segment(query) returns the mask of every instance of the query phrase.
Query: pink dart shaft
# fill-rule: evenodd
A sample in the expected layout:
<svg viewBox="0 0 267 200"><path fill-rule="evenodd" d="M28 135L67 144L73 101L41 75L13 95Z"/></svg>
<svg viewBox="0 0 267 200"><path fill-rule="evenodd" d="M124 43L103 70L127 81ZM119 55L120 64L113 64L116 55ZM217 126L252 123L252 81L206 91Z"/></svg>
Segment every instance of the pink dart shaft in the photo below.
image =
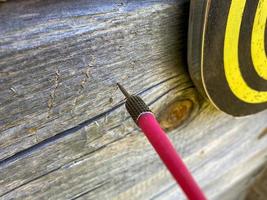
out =
<svg viewBox="0 0 267 200"><path fill-rule="evenodd" d="M185 193L189 200L206 200L206 197L197 184L186 166L172 144L167 135L161 128L159 124L152 113L144 113L138 118L137 123L142 130L166 166L172 175Z"/></svg>

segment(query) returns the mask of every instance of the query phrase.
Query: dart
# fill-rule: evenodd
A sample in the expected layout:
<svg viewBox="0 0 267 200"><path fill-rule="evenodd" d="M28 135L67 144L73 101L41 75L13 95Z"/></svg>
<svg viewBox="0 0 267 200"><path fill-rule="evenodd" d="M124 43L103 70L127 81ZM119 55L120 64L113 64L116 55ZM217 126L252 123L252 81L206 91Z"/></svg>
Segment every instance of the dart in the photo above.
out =
<svg viewBox="0 0 267 200"><path fill-rule="evenodd" d="M191 174L191 173L174 147L166 133L163 131L151 110L140 97L135 95L130 95L118 82L117 84L119 88L126 98L126 108L132 118L135 122L141 129L157 153L162 161L165 165L185 194L189 200L205 200L206 198L200 187L198 185Z"/></svg>

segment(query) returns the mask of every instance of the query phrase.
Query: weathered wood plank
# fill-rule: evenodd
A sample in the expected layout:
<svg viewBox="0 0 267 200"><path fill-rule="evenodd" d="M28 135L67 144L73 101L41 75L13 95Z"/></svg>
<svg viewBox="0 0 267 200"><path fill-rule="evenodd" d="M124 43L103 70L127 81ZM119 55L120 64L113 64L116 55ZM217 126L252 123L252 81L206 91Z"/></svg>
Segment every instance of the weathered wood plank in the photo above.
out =
<svg viewBox="0 0 267 200"><path fill-rule="evenodd" d="M169 175L143 136L134 130L111 143L108 138L113 138L107 132L106 139L100 138L94 142L100 146L93 152L86 146L81 145L83 141L81 134L73 134L34 152L29 156L1 167L2 185L12 187L22 185L14 190L1 197L7 199L15 198L20 199L34 198L39 199L50 197L54 199L70 199L85 193L85 199L101 199L110 197L125 199L141 199L156 198L159 188L167 190L159 194L163 199L170 188L174 197L181 196ZM251 118L235 120L220 114L204 104L203 111L190 123L182 129L173 131L170 135L176 146L181 151L188 164L211 199L224 192L226 186L230 186L263 163L266 159L266 138L259 141L255 133L259 133L266 124L266 113L255 117L259 126L251 126ZM216 124L215 128L209 124ZM123 123L132 123L127 120ZM25 170L20 170L23 165ZM220 125L215 122L221 121ZM244 133L240 129L246 130Z"/></svg>
<svg viewBox="0 0 267 200"><path fill-rule="evenodd" d="M186 71L185 59L186 29L188 10L188 1L132 1L128 2L106 1L45 1L27 0L23 1L11 1L0 6L0 105L0 132L0 199L160 199L183 199L182 194L146 140L129 117L123 106L123 97L114 84L119 81L132 92L139 93L163 122L165 117L159 114L185 100L191 102L193 106L188 110L189 114L185 121L177 128L170 131L169 135L210 199L222 199L230 187L243 182L266 161L267 137L262 133L266 130L267 118L267 111L247 118L235 119L216 110L207 102L202 99L194 89ZM181 120L183 116L178 116L176 120Z"/></svg>
<svg viewBox="0 0 267 200"><path fill-rule="evenodd" d="M174 76L181 70L176 67L181 61L185 43L188 3L181 0L177 2L173 1L159 2L155 1L147 2L132 2L128 4L100 2L76 1L75 6L71 1L64 3L56 1L47 2L29 1L22 2L14 1L2 4L0 12L0 59L1 78L0 91L0 132L0 159L6 158L62 131L78 125L80 123L108 110L121 100L121 94L116 89L116 82L122 82L134 91L151 86L156 83ZM10 10L15 13L10 16Z"/></svg>
<svg viewBox="0 0 267 200"><path fill-rule="evenodd" d="M88 154L104 147L108 144L116 141L126 136L134 130L136 129L135 125L126 113L125 109L120 103L119 107L115 108L112 112L108 112L93 120L74 133L61 136L57 139L45 141L45 143L37 146L37 148L30 149L28 152L10 158L1 163L2 175L2 182L5 187L0 187L1 194L12 188L16 187L40 176L56 169L80 157ZM146 91L144 98L145 99L153 97L152 102L156 101L155 105L150 106L156 111L160 109L160 105L164 104L167 100L172 101L177 99L176 94L182 94L183 99L190 99L195 102L194 111L192 111L192 117L197 114L198 108L196 100L197 97L192 88L188 86L188 84L181 85L177 88L178 80L177 78L166 81ZM28 166L29 171L26 173L20 170L22 166ZM33 163L37 162L35 170ZM162 92L158 92L160 88L163 88ZM174 89L170 88L167 87L174 86ZM44 151L41 149L47 149ZM32 155L38 155L36 157ZM19 182L16 180L22 180Z"/></svg>
<svg viewBox="0 0 267 200"><path fill-rule="evenodd" d="M257 175L257 176L253 178L255 179L251 181L251 184L247 192L244 192L246 196L245 200L262 200L267 198L267 186L266 188L267 182L267 164Z"/></svg>

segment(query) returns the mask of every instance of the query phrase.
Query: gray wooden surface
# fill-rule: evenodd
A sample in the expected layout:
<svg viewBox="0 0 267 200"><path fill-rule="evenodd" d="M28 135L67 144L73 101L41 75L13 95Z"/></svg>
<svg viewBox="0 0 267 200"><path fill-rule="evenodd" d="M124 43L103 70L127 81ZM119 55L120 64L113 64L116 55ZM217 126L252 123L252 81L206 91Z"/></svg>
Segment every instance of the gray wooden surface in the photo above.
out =
<svg viewBox="0 0 267 200"><path fill-rule="evenodd" d="M255 179L256 180L250 181L252 182L251 185L245 194L246 194L246 196L245 200L263 200L267 199L267 167L265 167L257 176Z"/></svg>
<svg viewBox="0 0 267 200"><path fill-rule="evenodd" d="M139 94L151 107L188 165L210 199L232 199L247 185L247 180L257 172L267 158L267 139L266 135L267 111L245 118L235 119L216 110L206 101L199 96L188 76L186 62L186 39L189 2L185 0L127 1L90 1L86 0L68 1L55 1L22 0L24 1L9 1L0 4L0 162L0 199L184 199L183 195L170 176L145 138L129 117L123 105L125 99L115 86L118 81L130 91ZM232 187L237 185L240 189L228 194Z"/></svg>

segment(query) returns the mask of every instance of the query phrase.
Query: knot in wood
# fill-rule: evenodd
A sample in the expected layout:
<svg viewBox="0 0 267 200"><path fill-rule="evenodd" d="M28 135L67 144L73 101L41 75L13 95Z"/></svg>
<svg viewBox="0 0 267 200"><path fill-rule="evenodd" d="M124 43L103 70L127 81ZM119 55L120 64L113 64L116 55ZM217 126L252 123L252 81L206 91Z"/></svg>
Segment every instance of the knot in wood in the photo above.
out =
<svg viewBox="0 0 267 200"><path fill-rule="evenodd" d="M191 100L187 99L183 100L181 100L173 102L169 104L164 108L163 108L158 117L161 127L167 131L170 131L176 128L182 124L182 123L188 119L193 109L193 103Z"/></svg>

